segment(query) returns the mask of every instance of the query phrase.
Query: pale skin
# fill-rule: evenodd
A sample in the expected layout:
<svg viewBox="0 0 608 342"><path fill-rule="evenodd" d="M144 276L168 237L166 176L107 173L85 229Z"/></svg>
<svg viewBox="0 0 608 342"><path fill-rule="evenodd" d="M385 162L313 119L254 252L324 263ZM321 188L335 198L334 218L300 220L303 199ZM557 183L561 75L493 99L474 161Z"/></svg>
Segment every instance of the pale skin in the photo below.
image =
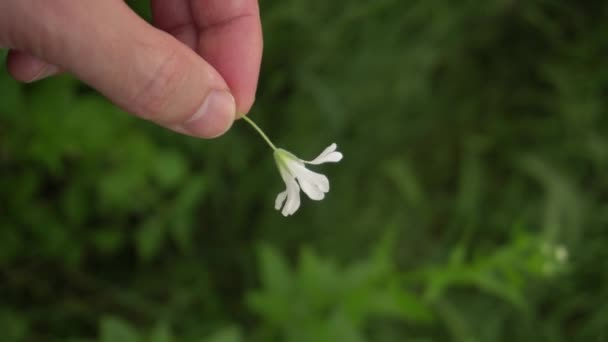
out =
<svg viewBox="0 0 608 342"><path fill-rule="evenodd" d="M240 113L247 113L254 102L262 53L262 33L257 0L151 0L153 15L153 26L139 17L121 0L0 0L0 47L11 49L7 62L7 70L17 81L34 82L67 71L91 86L128 112L180 133L202 138L214 138L226 132Z"/></svg>

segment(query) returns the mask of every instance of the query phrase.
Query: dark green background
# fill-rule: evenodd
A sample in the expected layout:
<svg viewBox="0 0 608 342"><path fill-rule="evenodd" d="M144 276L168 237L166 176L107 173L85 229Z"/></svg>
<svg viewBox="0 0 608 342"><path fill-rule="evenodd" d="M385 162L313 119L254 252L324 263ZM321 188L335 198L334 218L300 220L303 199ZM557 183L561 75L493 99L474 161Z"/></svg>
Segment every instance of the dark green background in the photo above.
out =
<svg viewBox="0 0 608 342"><path fill-rule="evenodd" d="M0 341L200 342L279 341L600 341L608 339L608 6L603 1L291 0L261 1L265 38L265 53L257 102L250 114L280 146L308 159L335 140L346 157L341 163L316 168L330 177L333 189L322 203L305 200L296 215L286 219L273 209L274 196L284 189L268 148L249 126L240 121L220 140L203 141L181 136L128 116L68 75L24 87L0 72ZM145 2L131 3L146 12Z"/></svg>

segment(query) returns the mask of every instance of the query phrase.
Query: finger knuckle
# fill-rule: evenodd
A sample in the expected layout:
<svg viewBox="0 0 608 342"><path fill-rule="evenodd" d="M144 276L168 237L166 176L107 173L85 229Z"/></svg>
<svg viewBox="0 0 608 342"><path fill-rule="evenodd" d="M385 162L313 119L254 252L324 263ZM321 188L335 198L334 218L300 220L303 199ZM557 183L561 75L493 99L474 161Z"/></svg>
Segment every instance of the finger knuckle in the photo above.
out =
<svg viewBox="0 0 608 342"><path fill-rule="evenodd" d="M183 62L183 54L176 49L162 49L160 48L156 51L152 52L152 65L148 72L143 72L142 80L139 85L132 102L136 107L136 114L150 120L162 123L170 123L175 120L175 115L180 113L172 113L171 108L171 101L175 98L188 74Z"/></svg>

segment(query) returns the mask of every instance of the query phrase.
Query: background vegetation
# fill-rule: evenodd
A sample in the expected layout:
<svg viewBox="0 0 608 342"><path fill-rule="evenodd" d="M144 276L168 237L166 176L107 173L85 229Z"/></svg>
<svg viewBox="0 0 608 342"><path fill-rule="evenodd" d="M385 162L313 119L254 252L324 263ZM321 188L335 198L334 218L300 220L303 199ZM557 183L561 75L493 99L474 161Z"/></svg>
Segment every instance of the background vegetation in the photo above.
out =
<svg viewBox="0 0 608 342"><path fill-rule="evenodd" d="M68 75L24 87L0 72L0 333L2 341L136 342L353 341L600 341L608 339L608 134L608 5L602 1L506 1L379 0L375 1L261 0L265 34L265 56L258 98L251 115L281 145L307 158L335 140L345 155L343 163L322 169L332 179L332 191L322 203L307 201L295 216L285 219L272 208L274 197L283 187L266 145L245 124L239 123L224 138L206 142L168 132L126 115ZM146 3L130 2L146 15Z"/></svg>

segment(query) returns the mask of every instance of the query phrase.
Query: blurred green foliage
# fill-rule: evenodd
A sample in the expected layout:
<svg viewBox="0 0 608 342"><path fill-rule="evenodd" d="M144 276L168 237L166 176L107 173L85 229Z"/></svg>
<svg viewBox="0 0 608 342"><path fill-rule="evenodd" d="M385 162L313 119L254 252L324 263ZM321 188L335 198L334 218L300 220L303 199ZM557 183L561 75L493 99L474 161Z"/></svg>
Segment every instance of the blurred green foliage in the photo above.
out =
<svg viewBox="0 0 608 342"><path fill-rule="evenodd" d="M1 341L157 342L326 341L599 341L608 339L608 178L608 65L608 5L600 1L380 1L267 0L261 2L265 33L265 55L257 102L251 114L279 145L308 158L335 140L346 156L342 164L322 170L332 179L332 191L322 203L307 201L295 216L285 219L272 208L273 198L283 188L266 145L246 125L238 124L223 138L205 142L168 132L129 116L68 75L26 86L17 84L4 72L0 74L0 327ZM147 14L145 1L130 3Z"/></svg>

